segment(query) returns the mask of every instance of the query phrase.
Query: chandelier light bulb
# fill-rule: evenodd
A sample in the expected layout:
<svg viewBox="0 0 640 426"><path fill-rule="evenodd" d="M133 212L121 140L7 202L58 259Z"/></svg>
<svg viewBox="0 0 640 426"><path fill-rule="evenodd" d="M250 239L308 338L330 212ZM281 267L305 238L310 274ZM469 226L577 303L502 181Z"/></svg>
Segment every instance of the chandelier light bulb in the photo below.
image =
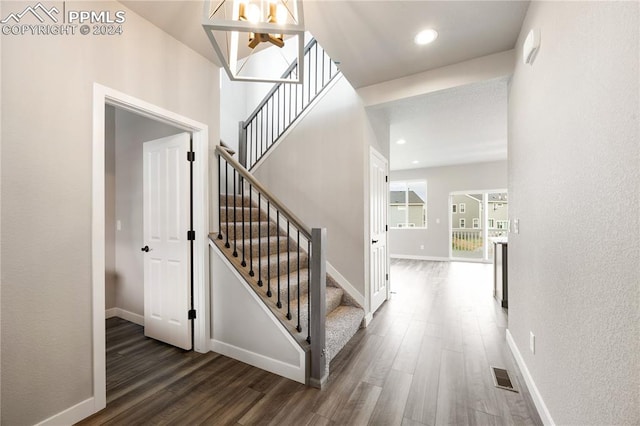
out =
<svg viewBox="0 0 640 426"><path fill-rule="evenodd" d="M246 17L247 15L247 20L252 23L256 23L260 22L261 15L261 11L259 7L255 4L248 4L247 6Z"/></svg>

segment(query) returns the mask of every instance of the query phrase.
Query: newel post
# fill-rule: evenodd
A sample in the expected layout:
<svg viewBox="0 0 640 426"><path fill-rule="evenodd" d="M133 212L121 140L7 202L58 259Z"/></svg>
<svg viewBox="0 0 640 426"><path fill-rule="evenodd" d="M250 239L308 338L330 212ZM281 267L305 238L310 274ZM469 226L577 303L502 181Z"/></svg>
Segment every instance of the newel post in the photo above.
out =
<svg viewBox="0 0 640 426"><path fill-rule="evenodd" d="M317 388L321 388L326 382L328 374L326 367L327 361L326 357L325 336L326 306L326 237L327 233L326 228L312 228L311 261L311 280L309 289L311 309L310 316L311 360L310 385Z"/></svg>
<svg viewBox="0 0 640 426"><path fill-rule="evenodd" d="M247 168L247 135L246 131L244 127L244 122L240 120L239 124L238 153L238 160L243 167Z"/></svg>

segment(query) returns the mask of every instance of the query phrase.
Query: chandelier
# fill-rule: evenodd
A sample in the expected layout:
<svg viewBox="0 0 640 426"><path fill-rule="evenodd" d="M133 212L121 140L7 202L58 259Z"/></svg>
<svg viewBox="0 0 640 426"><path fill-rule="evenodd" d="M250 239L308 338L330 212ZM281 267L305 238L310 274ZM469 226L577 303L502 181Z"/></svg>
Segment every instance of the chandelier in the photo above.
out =
<svg viewBox="0 0 640 426"><path fill-rule="evenodd" d="M298 0L205 0L202 25L221 63L231 80L236 81L301 83L303 74L304 32L302 2ZM281 55L285 60L281 72L274 71L274 60L262 65L250 64L251 60L260 56L255 54L272 45L284 50ZM290 79L281 77L291 64L297 58L298 70ZM287 58L284 51L293 53Z"/></svg>

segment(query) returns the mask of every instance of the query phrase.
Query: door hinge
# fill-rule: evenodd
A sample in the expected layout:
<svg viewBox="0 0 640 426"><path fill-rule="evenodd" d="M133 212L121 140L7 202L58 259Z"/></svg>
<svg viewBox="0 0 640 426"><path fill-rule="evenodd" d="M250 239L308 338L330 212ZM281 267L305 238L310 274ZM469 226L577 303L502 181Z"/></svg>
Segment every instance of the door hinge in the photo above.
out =
<svg viewBox="0 0 640 426"><path fill-rule="evenodd" d="M388 225L385 225L385 231L388 231Z"/></svg>
<svg viewBox="0 0 640 426"><path fill-rule="evenodd" d="M196 310L194 309L192 309L188 311L188 319L191 320L196 319Z"/></svg>
<svg viewBox="0 0 640 426"><path fill-rule="evenodd" d="M187 160L190 162L194 162L195 160L195 152L191 151L187 152Z"/></svg>
<svg viewBox="0 0 640 426"><path fill-rule="evenodd" d="M195 240L195 231L193 230L189 230L191 231L188 231L187 239L190 241Z"/></svg>
<svg viewBox="0 0 640 426"><path fill-rule="evenodd" d="M385 182L388 182L388 176L385 176Z"/></svg>
<svg viewBox="0 0 640 426"><path fill-rule="evenodd" d="M386 277L387 282L389 279L389 275L387 272Z"/></svg>

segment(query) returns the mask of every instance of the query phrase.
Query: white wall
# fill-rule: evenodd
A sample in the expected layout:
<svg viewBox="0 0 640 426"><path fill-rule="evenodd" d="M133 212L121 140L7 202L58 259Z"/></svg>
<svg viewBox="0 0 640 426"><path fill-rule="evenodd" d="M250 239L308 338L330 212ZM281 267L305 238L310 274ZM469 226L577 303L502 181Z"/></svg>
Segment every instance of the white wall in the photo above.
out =
<svg viewBox="0 0 640 426"><path fill-rule="evenodd" d="M449 193L456 191L472 191L502 189L507 188L507 162L503 161L450 166L407 170L391 171L390 180L427 180L427 229L390 229L389 236L389 251L392 256L405 256L444 259L449 257ZM424 250L420 249L420 245L424 245ZM470 221L466 227L471 228Z"/></svg>
<svg viewBox="0 0 640 426"><path fill-rule="evenodd" d="M92 91L96 82L209 125L211 144L218 140L219 95L217 67L131 11L127 11L123 36L76 35L72 36L2 36L2 121L1 174L2 306L2 424L34 424L91 397L92 393L91 231ZM116 10L124 8L119 2L72 2L77 10ZM31 2L3 2L3 12L23 10Z"/></svg>
<svg viewBox="0 0 640 426"><path fill-rule="evenodd" d="M368 207L365 200L365 184L369 145L365 132L369 133L366 113L357 94L344 77L340 79L309 112L256 170L254 175L310 227L326 227L328 242L327 259L361 294L365 295L365 214L368 218Z"/></svg>
<svg viewBox="0 0 640 426"><path fill-rule="evenodd" d="M211 350L299 382L306 383L306 353L255 292L238 273L217 247L210 246L211 282L211 304L212 308L211 325Z"/></svg>
<svg viewBox="0 0 640 426"><path fill-rule="evenodd" d="M541 32L541 48L533 65L523 65L519 56L510 89L509 106L509 216L520 220L520 234L509 234L509 330L553 421L558 424L603 425L640 424L640 260L639 74L639 2L532 2L516 47L519 53L528 30L538 28ZM536 354L529 352L529 331L536 335Z"/></svg>
<svg viewBox="0 0 640 426"><path fill-rule="evenodd" d="M115 161L116 165L115 194L115 208L113 226L119 221L121 225L121 230L115 230L115 267L116 279L114 291L115 295L115 307L144 317L144 254L140 248L146 245L143 237L143 143L183 132L177 128L116 108L115 115Z"/></svg>

